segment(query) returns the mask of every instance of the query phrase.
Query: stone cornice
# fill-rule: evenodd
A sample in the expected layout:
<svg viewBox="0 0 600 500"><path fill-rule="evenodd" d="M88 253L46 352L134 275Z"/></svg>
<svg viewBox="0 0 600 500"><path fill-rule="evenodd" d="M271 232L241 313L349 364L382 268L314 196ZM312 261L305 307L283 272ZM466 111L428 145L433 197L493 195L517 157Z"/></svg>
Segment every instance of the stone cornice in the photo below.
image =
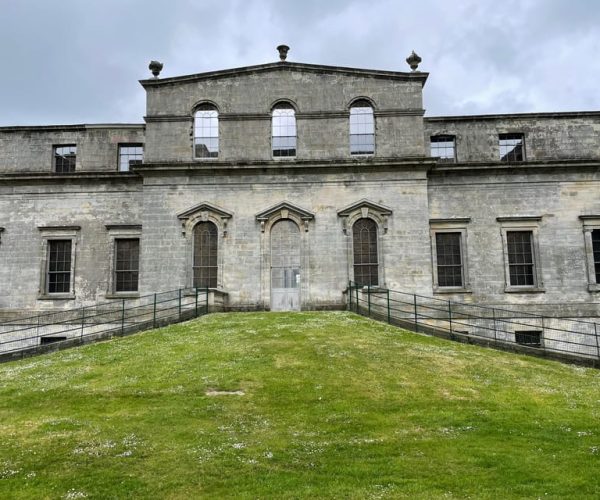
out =
<svg viewBox="0 0 600 500"><path fill-rule="evenodd" d="M141 231L142 229L142 225L140 224L120 224L114 223L116 224L105 224L106 231L124 230L137 231Z"/></svg>
<svg viewBox="0 0 600 500"><path fill-rule="evenodd" d="M83 132L89 130L108 129L123 130L121 129L145 130L145 124L76 124L74 125L51 125L29 126L8 126L0 127L0 133L21 132L75 132L79 131Z"/></svg>
<svg viewBox="0 0 600 500"><path fill-rule="evenodd" d="M501 217L496 217L497 221L502 223L511 222L538 222L542 220L542 216L505 216Z"/></svg>
<svg viewBox="0 0 600 500"><path fill-rule="evenodd" d="M245 161L236 160L226 161L210 161L206 160L182 162L166 162L144 163L135 167L135 171L143 175L155 171L205 171L210 172L218 170L238 172L240 171L265 170L318 169L362 168L373 169L384 167L395 167L399 169L414 168L430 169L435 164L436 160L424 157L384 158L363 157L359 158L321 160L316 159L298 160L267 160Z"/></svg>
<svg viewBox="0 0 600 500"><path fill-rule="evenodd" d="M332 119L334 118L349 119L349 111L343 111L300 111L295 114L296 118L300 120L307 119ZM230 121L271 120L271 113L267 112L262 113L219 113L219 120L226 121ZM374 111L375 117L409 116L423 116L425 109L416 108L414 109L383 109ZM149 115L144 117L145 123L162 122L193 122L193 116L185 114L181 115Z"/></svg>
<svg viewBox="0 0 600 500"><path fill-rule="evenodd" d="M502 114L471 115L424 117L425 124L430 123L465 121L507 120L532 119L554 119L558 118L562 119L569 118L600 118L600 111L579 111L575 112L544 112L524 113Z"/></svg>
<svg viewBox="0 0 600 500"><path fill-rule="evenodd" d="M12 173L0 173L0 182L44 181L59 182L70 182L102 180L116 180L125 182L140 181L140 175L133 172L101 172L75 171L77 172L59 174L50 172L34 172Z"/></svg>
<svg viewBox="0 0 600 500"><path fill-rule="evenodd" d="M417 81L423 86L427 79L428 73L416 71L412 72L401 72L320 65L290 62L285 61L223 70L174 77L140 80L139 83L146 89L168 85L239 76L244 75L278 71L297 72L305 72L319 74L341 74L349 76L354 76L401 81Z"/></svg>
<svg viewBox="0 0 600 500"><path fill-rule="evenodd" d="M600 169L600 159L574 159L570 160L545 160L521 162L510 163L504 162L475 162L453 163L437 163L430 171L430 175L467 174L467 173L496 172L515 172L532 170L573 169L577 168L590 169Z"/></svg>

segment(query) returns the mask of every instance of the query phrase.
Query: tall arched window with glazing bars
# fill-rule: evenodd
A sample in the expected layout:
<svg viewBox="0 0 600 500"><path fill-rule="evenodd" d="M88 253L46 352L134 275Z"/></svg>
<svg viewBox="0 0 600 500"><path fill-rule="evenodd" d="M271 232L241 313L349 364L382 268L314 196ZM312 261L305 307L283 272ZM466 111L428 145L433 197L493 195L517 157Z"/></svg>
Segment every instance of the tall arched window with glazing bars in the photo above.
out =
<svg viewBox="0 0 600 500"><path fill-rule="evenodd" d="M372 219L366 218L361 218L356 221L353 226L353 249L354 271L354 281L359 285L379 285L378 244L377 224Z"/></svg>
<svg viewBox="0 0 600 500"><path fill-rule="evenodd" d="M193 286L200 288L216 288L218 280L217 278L218 268L218 231L216 226L213 222L207 221L205 222L200 222L194 227L193 234Z"/></svg>
<svg viewBox="0 0 600 500"><path fill-rule="evenodd" d="M354 102L350 108L350 121L349 125L350 131L350 153L354 155L360 155L373 154L375 147L375 132L373 106L366 100L362 99Z"/></svg>
<svg viewBox="0 0 600 500"><path fill-rule="evenodd" d="M219 125L218 112L215 106L207 103L208 104L202 104L196 108L194 115L194 158L217 158L219 150Z"/></svg>
<svg viewBox="0 0 600 500"><path fill-rule="evenodd" d="M295 110L289 103L279 103L272 109L272 151L273 157L296 157L296 148L297 136Z"/></svg>

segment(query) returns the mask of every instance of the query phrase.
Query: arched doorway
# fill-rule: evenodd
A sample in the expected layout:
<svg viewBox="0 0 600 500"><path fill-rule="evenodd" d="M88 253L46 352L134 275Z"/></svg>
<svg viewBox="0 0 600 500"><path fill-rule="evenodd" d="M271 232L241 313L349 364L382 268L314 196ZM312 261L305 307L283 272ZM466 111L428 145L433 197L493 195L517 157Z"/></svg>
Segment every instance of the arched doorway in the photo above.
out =
<svg viewBox="0 0 600 500"><path fill-rule="evenodd" d="M274 224L271 230L271 310L278 311L300 310L300 285L301 263L300 249L301 245L299 228L291 219L282 219Z"/></svg>

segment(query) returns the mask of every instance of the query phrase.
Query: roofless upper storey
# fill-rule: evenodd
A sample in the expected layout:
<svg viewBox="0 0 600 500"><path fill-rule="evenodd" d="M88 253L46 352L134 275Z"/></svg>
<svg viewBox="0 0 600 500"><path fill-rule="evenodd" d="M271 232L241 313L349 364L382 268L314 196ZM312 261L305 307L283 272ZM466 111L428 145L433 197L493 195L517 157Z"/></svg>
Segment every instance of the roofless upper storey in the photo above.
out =
<svg viewBox="0 0 600 500"><path fill-rule="evenodd" d="M281 159L314 160L348 159L360 155L381 158L424 157L422 88L429 74L418 72L395 72L295 63L281 62L161 79L156 78L140 81L147 93L147 144L145 160L149 163L160 163L200 161L268 161Z"/></svg>

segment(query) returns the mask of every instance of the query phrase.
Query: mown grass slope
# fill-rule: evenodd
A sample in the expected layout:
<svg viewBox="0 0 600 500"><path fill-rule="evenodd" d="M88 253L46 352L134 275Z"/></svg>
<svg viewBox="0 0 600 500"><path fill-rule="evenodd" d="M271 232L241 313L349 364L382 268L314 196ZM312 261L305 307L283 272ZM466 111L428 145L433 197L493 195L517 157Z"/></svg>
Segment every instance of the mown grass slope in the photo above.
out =
<svg viewBox="0 0 600 500"><path fill-rule="evenodd" d="M213 314L197 320L121 339L0 366L0 498L398 498L539 498L600 497L600 372L421 336L347 313Z"/></svg>

